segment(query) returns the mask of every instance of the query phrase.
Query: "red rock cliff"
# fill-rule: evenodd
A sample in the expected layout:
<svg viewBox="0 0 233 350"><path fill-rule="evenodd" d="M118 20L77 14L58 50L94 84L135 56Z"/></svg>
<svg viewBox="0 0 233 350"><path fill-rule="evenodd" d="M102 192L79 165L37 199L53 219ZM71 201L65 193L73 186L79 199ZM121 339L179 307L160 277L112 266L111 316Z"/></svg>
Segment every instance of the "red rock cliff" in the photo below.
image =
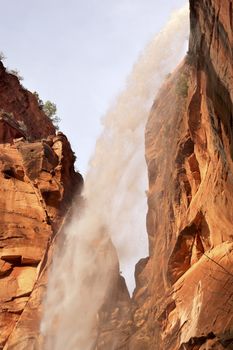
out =
<svg viewBox="0 0 233 350"><path fill-rule="evenodd" d="M143 259L136 265L136 288L127 314L128 320L121 329L122 316L115 316L115 329L121 330L117 343L112 343L114 349L146 350L178 350L233 349L233 191L233 19L232 0L190 0L190 8L191 30L189 51L184 61L164 84L152 108L146 128L146 156L149 180L147 225L150 255L147 259ZM111 349L110 345L100 345L98 349ZM109 336L115 333L112 328ZM114 311L110 315L114 319Z"/></svg>
<svg viewBox="0 0 233 350"><path fill-rule="evenodd" d="M34 94L22 87L16 75L14 75L7 72L1 61L0 62L0 109L9 114L13 113L14 120L18 121L21 126L23 126L26 131L27 135L30 140L41 139L50 135L55 134L55 128L51 122L41 109Z"/></svg>
<svg viewBox="0 0 233 350"><path fill-rule="evenodd" d="M149 179L147 227L149 236L150 256L148 260L140 262L136 274L138 286L134 294L134 317L140 315L141 321L130 340L130 349L188 350L221 349L233 349L233 214L232 209L233 183L233 62L232 1L228 0L190 0L191 32L189 52L184 62L165 84L153 106L146 128L146 155Z"/></svg>
<svg viewBox="0 0 233 350"><path fill-rule="evenodd" d="M70 206L75 187L78 192L82 183L82 177L74 171L74 156L67 138L61 133L55 134L55 130L51 122L41 110L34 95L23 88L16 77L6 72L0 61L0 192L0 286L0 349L34 349L38 341L38 327L43 288L39 288L45 279L39 279L41 271L46 260L46 254L49 243L60 226L66 213Z"/></svg>
<svg viewBox="0 0 233 350"><path fill-rule="evenodd" d="M150 252L149 257L140 261L136 266L136 287L133 298L129 299L123 279L119 278L99 314L99 333L95 346L99 350L121 349L138 350L182 350L233 349L233 193L233 27L232 0L190 0L191 31L189 52L184 61L164 84L152 108L146 128L146 155L149 179L147 225ZM63 135L54 136L52 126L48 122L39 135L30 123L30 115L41 113L33 104L25 102L30 94L21 88L15 78L6 74L2 67L3 76L17 86L16 102L12 103L10 111L7 106L12 97L8 91L9 83L5 89L2 109L15 114L14 122L3 115L0 120L6 129L0 136L5 142L0 146L1 164L1 189L7 196L1 196L0 205L3 226L0 234L1 248L1 276L0 283L1 313L1 345L5 349L40 349L38 326L40 320L41 300L46 284L46 274L53 248L46 250L49 238L56 232L69 205L70 187L82 181L74 173L72 155L69 144ZM33 139L46 138L32 143L26 141L22 130L14 123L23 120ZM9 141L19 137L18 141Z"/></svg>

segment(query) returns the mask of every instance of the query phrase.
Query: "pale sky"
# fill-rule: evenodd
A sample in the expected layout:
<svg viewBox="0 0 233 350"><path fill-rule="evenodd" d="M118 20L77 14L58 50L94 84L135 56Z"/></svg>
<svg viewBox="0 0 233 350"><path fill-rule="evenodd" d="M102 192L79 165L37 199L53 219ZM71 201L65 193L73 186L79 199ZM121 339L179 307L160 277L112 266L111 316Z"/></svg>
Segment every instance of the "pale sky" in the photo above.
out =
<svg viewBox="0 0 233 350"><path fill-rule="evenodd" d="M24 0L6 0L1 2L1 24L0 51L4 52L7 57L5 64L11 69L17 68L24 78L23 85L31 91L37 91L44 101L48 99L57 104L58 114L61 119L60 128L68 137L77 156L77 168L82 174L86 173L88 161L94 149L96 139L101 129L101 119L114 99L124 87L124 82L139 54L150 39L162 29L172 11L179 8L185 4L187 0L42 0L38 1Z"/></svg>

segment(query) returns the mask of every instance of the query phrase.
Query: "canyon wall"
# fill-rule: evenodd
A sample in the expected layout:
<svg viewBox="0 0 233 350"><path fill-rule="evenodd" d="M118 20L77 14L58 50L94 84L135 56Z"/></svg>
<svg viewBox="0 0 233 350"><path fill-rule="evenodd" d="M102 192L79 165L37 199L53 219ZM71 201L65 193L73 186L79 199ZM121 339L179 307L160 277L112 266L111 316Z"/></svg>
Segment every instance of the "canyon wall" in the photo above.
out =
<svg viewBox="0 0 233 350"><path fill-rule="evenodd" d="M192 0L190 4L191 35L188 53L184 61L165 83L156 99L147 123L145 145L149 179L147 224L150 257L140 261L136 268L136 279L137 283L132 302L132 316L134 328L128 344L129 349L187 350L222 349L233 349L233 214L232 210L233 200L233 56L232 0L208 0L204 1Z"/></svg>
<svg viewBox="0 0 233 350"><path fill-rule="evenodd" d="M233 26L232 0L190 0L191 33L188 52L184 60L172 75L168 76L154 103L146 126L145 147L149 181L147 225L149 244L149 257L139 261L135 268L136 288L126 314L122 315L118 304L111 305L111 310L108 314L108 322L103 322L97 349L162 350L182 350L233 349L233 214L232 209L233 199ZM117 330L119 338L114 337Z"/></svg>
<svg viewBox="0 0 233 350"><path fill-rule="evenodd" d="M233 224L233 9L232 0L190 0L190 15L191 31L188 55L174 73L168 76L155 100L146 126L145 149L149 176L147 227L149 243L149 257L139 261L135 268L136 288L130 300L123 278L117 277L96 320L98 334L94 350L182 350L233 349ZM74 157L68 141L62 133L55 134L55 129L40 109L35 97L20 85L17 78L6 72L0 63L0 178L2 195L0 201L0 325L0 349L41 349L41 338L38 334L42 308L42 300L47 282L47 273L54 250L55 235L63 225L72 201L74 187L79 194L83 179L73 169Z"/></svg>
<svg viewBox="0 0 233 350"><path fill-rule="evenodd" d="M0 349L33 349L37 347L41 305L46 279L45 272L40 279L47 256L47 251L70 206L75 189L79 192L82 182L81 176L74 171L74 162L75 158L67 138L59 131L56 136L54 126L40 108L34 95L22 87L16 76L8 73L0 61L0 193L0 288Z"/></svg>

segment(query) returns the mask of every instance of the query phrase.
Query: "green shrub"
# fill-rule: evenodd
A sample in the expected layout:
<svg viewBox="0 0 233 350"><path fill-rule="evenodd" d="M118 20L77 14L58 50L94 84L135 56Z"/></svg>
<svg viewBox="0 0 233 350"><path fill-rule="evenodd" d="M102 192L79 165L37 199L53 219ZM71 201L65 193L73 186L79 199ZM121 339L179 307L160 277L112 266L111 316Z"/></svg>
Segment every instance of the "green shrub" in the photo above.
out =
<svg viewBox="0 0 233 350"><path fill-rule="evenodd" d="M35 91L34 90L33 94L36 98L40 109L43 109L44 104L42 100L40 99L39 94Z"/></svg>
<svg viewBox="0 0 233 350"><path fill-rule="evenodd" d="M57 109L56 104L48 100L48 101L45 102L43 106L43 110L47 117L49 117L53 123L56 129L59 129L59 125L58 125L61 120L57 115Z"/></svg>
<svg viewBox="0 0 233 350"><path fill-rule="evenodd" d="M44 103L43 100L41 100L38 93L36 92L33 93L37 100L39 107L52 122L54 126L58 131L59 127L59 123L61 120L57 115L57 109L56 104L48 100Z"/></svg>
<svg viewBox="0 0 233 350"><path fill-rule="evenodd" d="M184 98L186 98L188 95L188 75L186 73L182 73L178 79L178 81L176 87L176 91L178 95Z"/></svg>

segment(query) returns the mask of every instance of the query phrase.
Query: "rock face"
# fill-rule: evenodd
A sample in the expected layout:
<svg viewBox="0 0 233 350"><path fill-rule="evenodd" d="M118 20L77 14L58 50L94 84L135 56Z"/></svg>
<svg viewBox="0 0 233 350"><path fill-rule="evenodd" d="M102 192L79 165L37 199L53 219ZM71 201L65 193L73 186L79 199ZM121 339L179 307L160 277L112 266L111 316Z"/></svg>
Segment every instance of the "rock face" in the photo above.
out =
<svg viewBox="0 0 233 350"><path fill-rule="evenodd" d="M152 108L146 128L146 157L148 168L149 181L147 226L150 256L137 264L135 273L136 287L128 313L128 327L120 325L121 316L119 316L116 328L121 330L118 341L107 349L154 350L180 350L233 349L233 192L233 26L233 4L231 0L190 0L191 31L189 51L184 61L164 84ZM123 333L128 331L128 337L122 338ZM97 349L106 349L100 345Z"/></svg>
<svg viewBox="0 0 233 350"><path fill-rule="evenodd" d="M141 262L141 268L136 270L137 286L133 298L134 314L141 314L141 324L133 333L129 345L130 349L187 350L222 349L233 349L233 214L232 210L233 186L233 125L233 53L232 0L210 0L202 1L194 0L190 2L191 16L191 32L189 52L184 62L166 82L153 106L146 128L146 156L148 167L149 181L147 227L149 239L150 255L149 259Z"/></svg>
<svg viewBox="0 0 233 350"><path fill-rule="evenodd" d="M164 84L152 108L146 128L146 155L149 179L147 227L149 242L149 257L138 262L135 272L136 287L131 300L122 277L116 279L98 316L98 335L94 350L182 350L233 349L233 123L233 0L190 0L191 31L189 51L184 61ZM0 199L0 328L0 349L41 349L41 341L38 331L41 312L41 301L46 285L46 275L54 248L51 242L70 205L73 186L80 187L83 179L73 171L73 155L66 137L61 134L55 137L53 127L40 110L33 95L23 89L15 77L6 73L4 68L0 65L0 107L4 110L0 117L0 178L2 195ZM41 131L41 119L45 122Z"/></svg>
<svg viewBox="0 0 233 350"><path fill-rule="evenodd" d="M22 87L15 76L6 73L4 67L0 64L0 131L0 263L0 349L32 349L38 340L38 327L39 315L38 311L42 298L43 290L38 289L37 285L43 282L39 277L46 257L46 253L49 243L60 226L69 207L74 193L74 189L79 190L82 183L81 175L74 171L74 156L67 138L61 133L55 134L53 125L40 109L34 96ZM34 332L37 336L33 339Z"/></svg>
<svg viewBox="0 0 233 350"><path fill-rule="evenodd" d="M41 139L50 135L55 135L55 129L52 123L48 119L41 109L38 103L37 99L34 94L23 88L16 76L7 72L1 61L0 62L0 110L1 110L9 114L13 113L13 119L19 122L20 126L26 131L27 135L30 140Z"/></svg>

